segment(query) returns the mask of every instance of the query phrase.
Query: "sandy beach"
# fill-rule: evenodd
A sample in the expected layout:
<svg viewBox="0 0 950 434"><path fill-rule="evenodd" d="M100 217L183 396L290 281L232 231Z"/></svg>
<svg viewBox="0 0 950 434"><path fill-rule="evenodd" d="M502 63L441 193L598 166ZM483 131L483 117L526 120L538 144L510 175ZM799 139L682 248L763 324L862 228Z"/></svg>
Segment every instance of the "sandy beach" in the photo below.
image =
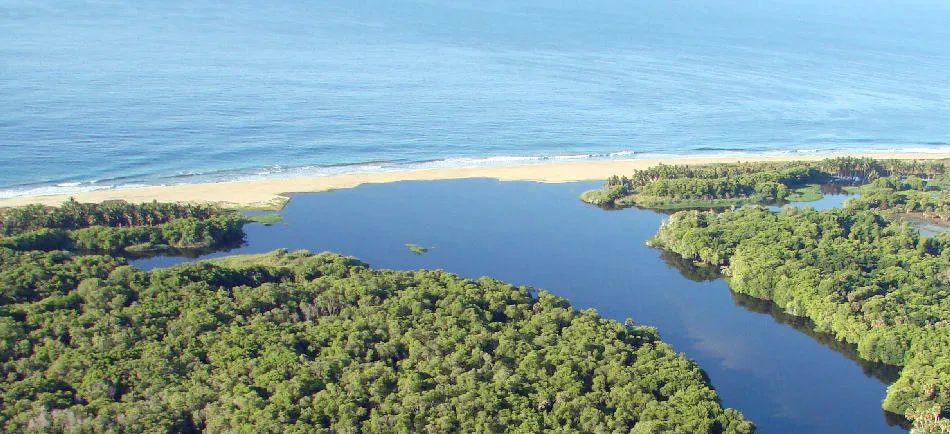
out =
<svg viewBox="0 0 950 434"><path fill-rule="evenodd" d="M716 163L774 161L814 161L842 155L727 157L695 157L568 162L557 162L522 165L435 169L328 176L180 185L105 190L67 195L20 197L0 200L0 207L20 206L33 203L59 205L71 196L81 202L100 202L110 200L123 200L134 203L149 202L154 200L166 202L216 203L226 207L276 209L286 202L288 193L318 192L353 187L366 183L382 183L415 180L438 180L472 178L492 178L507 181L565 182L595 180L603 180L612 175L620 175L661 164L675 164L698 165ZM877 159L906 159L929 160L950 158L950 154L908 154L866 155Z"/></svg>

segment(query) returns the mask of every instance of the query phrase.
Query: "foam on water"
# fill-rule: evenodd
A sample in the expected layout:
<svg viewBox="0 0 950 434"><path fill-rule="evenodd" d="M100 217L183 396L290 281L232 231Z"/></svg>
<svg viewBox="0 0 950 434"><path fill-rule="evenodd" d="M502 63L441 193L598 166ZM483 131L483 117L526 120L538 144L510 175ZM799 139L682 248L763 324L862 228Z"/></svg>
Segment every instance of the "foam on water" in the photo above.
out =
<svg viewBox="0 0 950 434"><path fill-rule="evenodd" d="M128 189L154 186L162 184L131 183L104 185L97 185L92 182L87 183L64 183L53 185L27 186L19 188L0 190L0 199L9 199L19 197L33 197L44 196L67 195L88 192L118 189Z"/></svg>
<svg viewBox="0 0 950 434"><path fill-rule="evenodd" d="M135 177L100 180L78 181L20 186L0 190L0 199L29 196L65 195L102 190L136 188L150 186L249 181L303 177L321 177L342 175L438 169L448 169L543 164L557 162L630 160L643 159L671 159L692 157L703 158L752 158L765 156L786 157L818 155L834 156L852 154L853 150L802 149L788 150L777 149L762 151L724 150L711 150L686 153L621 151L598 154L544 155L528 156L503 155L480 158L450 158L418 162L375 162L328 166L313 166L288 167L278 165L247 170L195 171L181 171L169 177ZM900 149L883 147L862 149L861 153L871 155L886 155L895 153L914 154L950 154L950 146L916 146Z"/></svg>

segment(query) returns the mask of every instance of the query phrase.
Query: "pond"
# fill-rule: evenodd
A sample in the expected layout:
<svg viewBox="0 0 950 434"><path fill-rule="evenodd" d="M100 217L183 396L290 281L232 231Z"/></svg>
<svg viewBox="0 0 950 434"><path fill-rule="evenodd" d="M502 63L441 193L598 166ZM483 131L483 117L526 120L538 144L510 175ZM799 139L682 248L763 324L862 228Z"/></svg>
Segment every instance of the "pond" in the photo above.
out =
<svg viewBox="0 0 950 434"><path fill-rule="evenodd" d="M940 222L923 217L903 216L905 220L916 228L921 236L933 236L950 231L950 225L944 222Z"/></svg>
<svg viewBox="0 0 950 434"><path fill-rule="evenodd" d="M832 208L839 208L843 206L844 202L853 197L855 198L859 195L850 193L844 189L842 184L834 183L828 183L820 185L820 190L823 196L822 198L814 201L802 202L792 202L784 206L809 207L818 210L822 210ZM773 211L780 211L783 206L772 206L768 207Z"/></svg>
<svg viewBox="0 0 950 434"><path fill-rule="evenodd" d="M807 331L808 325L753 300L733 296L724 281L669 254L643 245L655 232L665 215L636 209L607 211L582 203L577 197L582 191L600 186L599 182L555 184L470 179L369 185L323 193L296 195L283 212L284 220L271 226L248 224L245 247L202 257L265 252L279 248L333 251L354 256L378 268L410 269L439 268L471 278L486 275L512 283L542 288L569 300L577 308L595 308L602 316L622 321L629 316L638 324L657 326L663 339L704 367L725 405L739 409L766 433L901 433L880 408L887 382L893 380L894 370L859 363L853 360L853 348ZM134 261L142 268L165 266L193 259L161 257ZM427 249L419 255L407 249L407 243Z"/></svg>

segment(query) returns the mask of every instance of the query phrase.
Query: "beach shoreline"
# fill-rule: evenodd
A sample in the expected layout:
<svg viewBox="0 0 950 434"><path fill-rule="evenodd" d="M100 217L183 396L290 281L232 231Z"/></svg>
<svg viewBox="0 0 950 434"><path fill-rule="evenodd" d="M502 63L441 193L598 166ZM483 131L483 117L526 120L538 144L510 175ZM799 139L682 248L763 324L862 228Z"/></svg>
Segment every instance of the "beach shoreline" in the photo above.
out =
<svg viewBox="0 0 950 434"><path fill-rule="evenodd" d="M949 159L950 154L912 153L877 154L855 154L828 154L773 156L705 157L680 157L614 160L558 162L515 165L428 169L309 177L139 187L122 189L113 189L45 196L28 196L0 199L0 208L21 206L29 204L59 205L71 197L80 202L100 202L112 200L123 200L133 203L157 201L164 202L213 203L229 208L248 209L279 209L287 202L289 194L321 192L358 186L362 184L476 178L490 178L502 181L528 181L556 183L601 180L613 175L622 175L657 165L700 165L718 163L800 161L815 161L842 156L867 157L878 159L927 160Z"/></svg>

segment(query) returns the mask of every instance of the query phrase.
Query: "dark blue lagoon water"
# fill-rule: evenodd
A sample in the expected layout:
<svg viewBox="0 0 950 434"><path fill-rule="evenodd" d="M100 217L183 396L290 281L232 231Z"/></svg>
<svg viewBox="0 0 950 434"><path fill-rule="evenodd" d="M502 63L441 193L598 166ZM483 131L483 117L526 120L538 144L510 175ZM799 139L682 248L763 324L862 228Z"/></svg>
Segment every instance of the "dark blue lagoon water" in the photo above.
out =
<svg viewBox="0 0 950 434"><path fill-rule="evenodd" d="M556 1L544 0L472 0L461 2L423 0L207 1L0 0L0 198L28 194L62 193L145 184L168 184L436 167L536 162L543 158L575 159L637 157L676 154L772 154L863 150L950 151L950 7L944 0L775 0Z"/></svg>
<svg viewBox="0 0 950 434"><path fill-rule="evenodd" d="M247 225L247 246L223 254L264 252L279 248L335 251L360 258L375 267L402 269L439 268L471 278L487 275L509 282L546 289L571 301L577 308L595 308L604 317L657 326L663 339L694 359L708 372L725 405L737 408L759 425L762 433L874 433L903 432L901 428L889 426L880 406L891 371L858 364L848 358L849 348L820 336L813 337L795 329L808 326L786 317L769 315L769 305L731 296L727 285L707 271L676 267L676 259L644 245L665 216L635 209L608 212L579 202L579 193L600 183L546 184L475 179L452 181L412 182L362 186L353 189L295 196L283 212L284 221L271 226ZM135 263L144 268L180 263L182 258L156 258ZM406 248L407 242L430 248L427 254L416 255Z"/></svg>

